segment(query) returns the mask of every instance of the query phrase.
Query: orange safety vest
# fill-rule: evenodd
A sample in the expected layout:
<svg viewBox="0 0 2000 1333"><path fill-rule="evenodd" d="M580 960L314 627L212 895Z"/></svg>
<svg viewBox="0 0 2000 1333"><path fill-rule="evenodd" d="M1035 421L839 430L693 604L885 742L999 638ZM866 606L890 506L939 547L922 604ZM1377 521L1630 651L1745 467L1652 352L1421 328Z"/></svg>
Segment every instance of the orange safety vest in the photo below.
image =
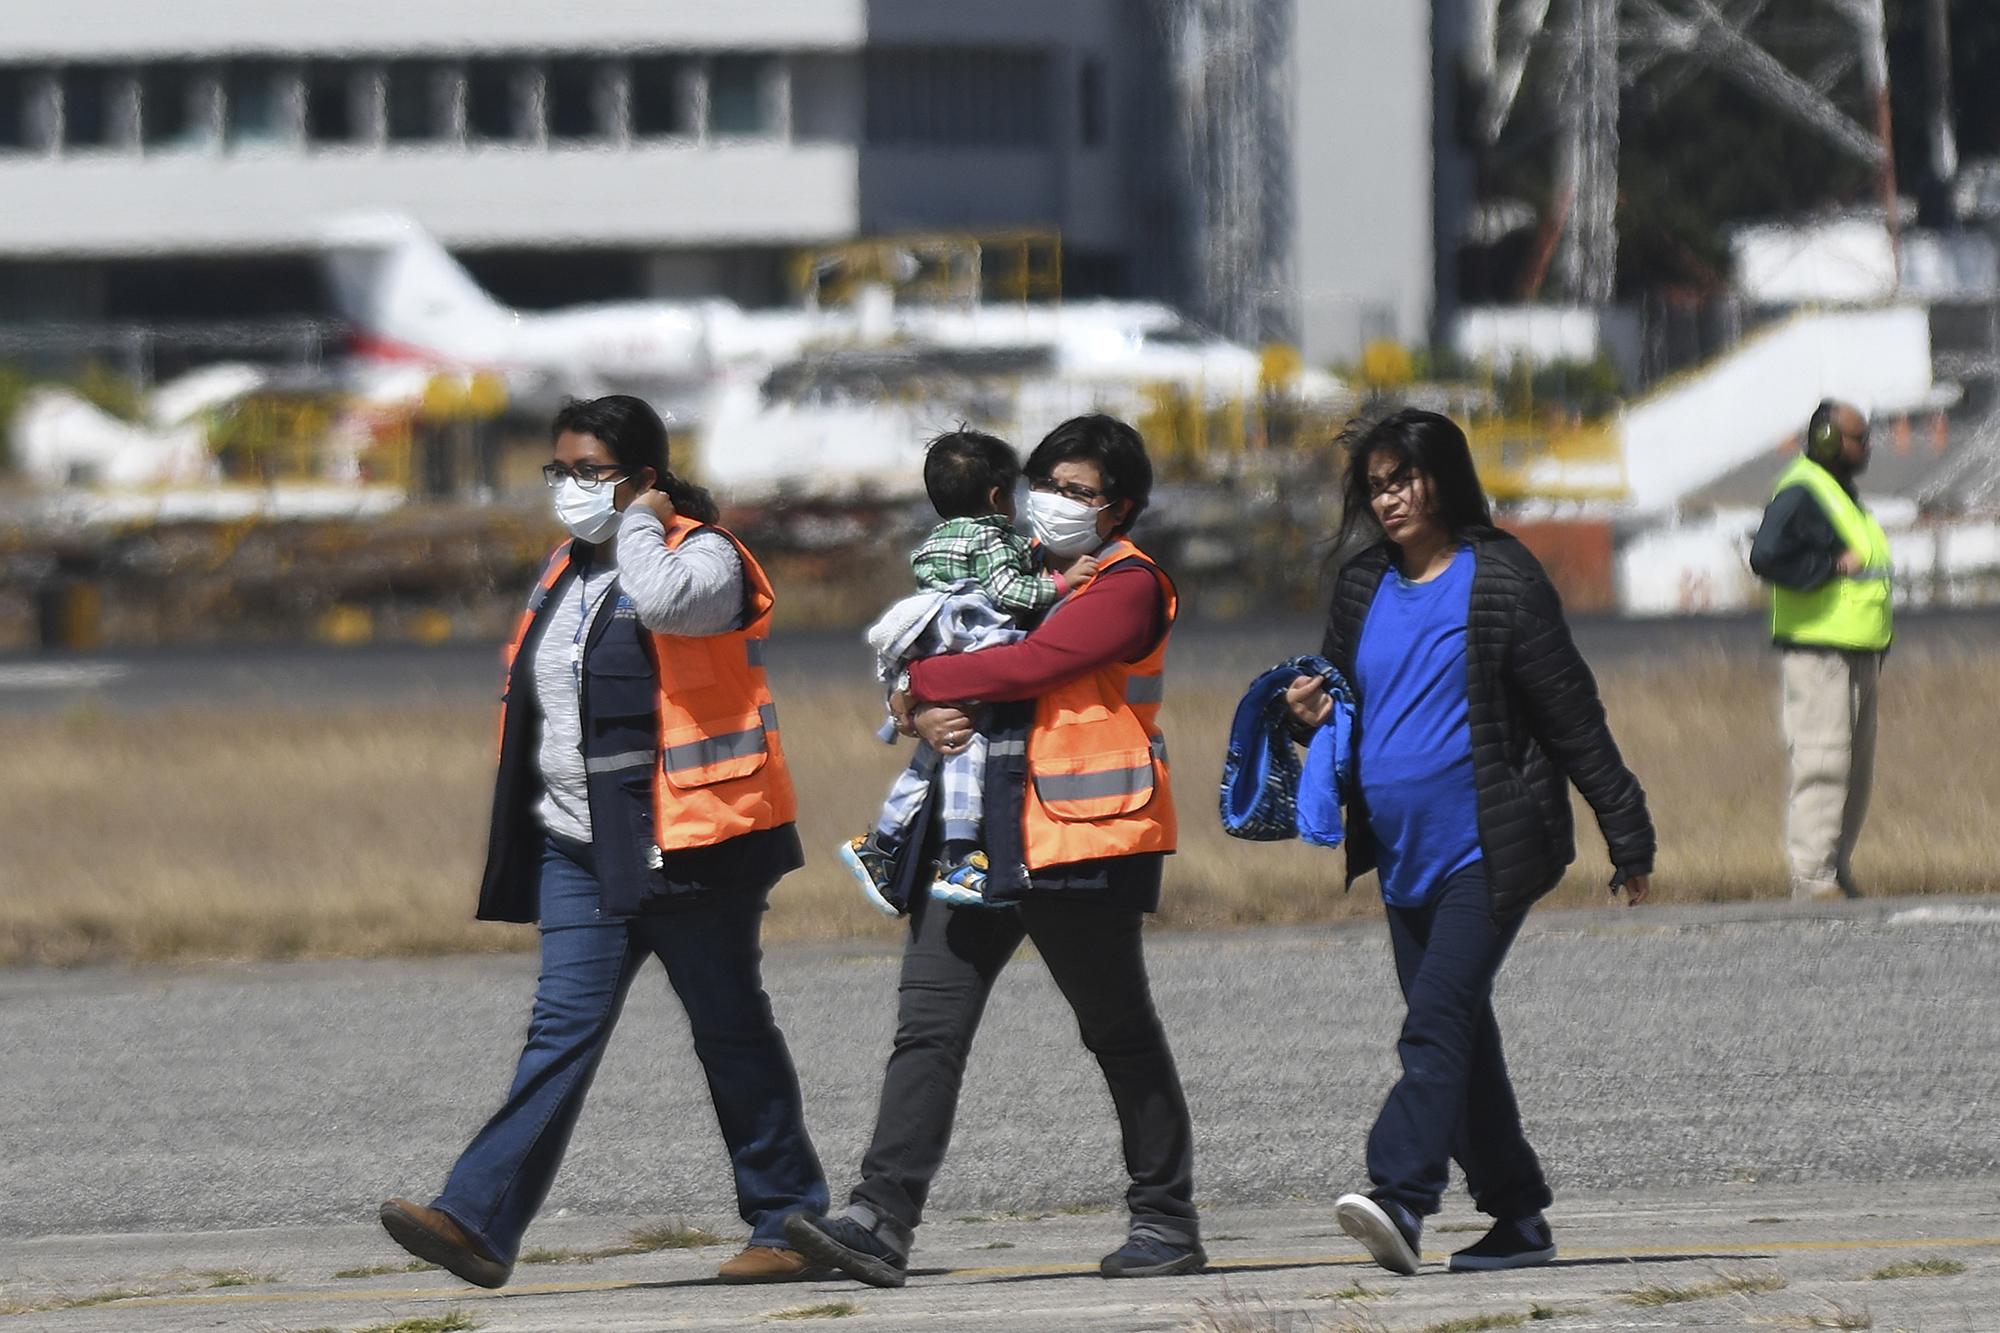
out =
<svg viewBox="0 0 2000 1333"><path fill-rule="evenodd" d="M774 593L767 575L741 542L726 530L677 515L665 524L667 548L676 549L692 534L705 528L727 537L737 549L746 585L745 625L717 635L687 636L642 632L657 674L655 750L594 755L586 731L586 768L593 776L640 768L652 769L655 838L664 852L713 845L753 831L779 827L796 820L796 800L764 667ZM553 552L531 607L522 616L504 658L509 672L542 601L569 567L570 542Z"/></svg>
<svg viewBox="0 0 2000 1333"><path fill-rule="evenodd" d="M1157 720L1163 696L1163 672L1168 634L1138 663L1113 662L1038 697L1027 741L1027 780L1023 820L1025 859L1030 870L1110 857L1175 850L1177 828L1166 745ZM1120 537L1104 549L1097 577L1122 562L1140 561L1158 578L1165 596L1165 615L1169 634L1178 610L1177 594L1165 571L1129 541ZM1065 599L1082 603L1096 586L1095 576Z"/></svg>

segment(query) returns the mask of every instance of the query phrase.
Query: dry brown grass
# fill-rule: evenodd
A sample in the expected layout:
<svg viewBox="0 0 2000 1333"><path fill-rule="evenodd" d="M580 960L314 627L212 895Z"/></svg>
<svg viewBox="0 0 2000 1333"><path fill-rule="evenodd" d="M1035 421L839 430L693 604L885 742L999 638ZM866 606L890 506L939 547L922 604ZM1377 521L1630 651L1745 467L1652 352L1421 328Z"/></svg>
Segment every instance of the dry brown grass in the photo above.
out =
<svg viewBox="0 0 2000 1333"><path fill-rule="evenodd" d="M6 848L0 907L0 963L420 954L528 948L531 931L471 922L489 789L493 722L485 711L404 709L333 714L228 713L118 715L82 709L64 716L0 718L0 847ZM1670 902L1782 895L1780 839L1783 757L1775 721L1775 663L1713 660L1607 669L1603 681L1615 730L1650 793L1662 844L1656 896ZM2000 841L1987 804L2000 783L2000 666L1966 657L1896 658L1885 675L1877 795L1857 870L1876 893L1977 891L1991 887ZM1169 863L1165 923L1188 927L1323 920L1378 911L1368 885L1342 895L1339 854L1299 846L1241 844L1219 833L1213 795L1234 690L1182 685L1165 716L1177 764L1183 853ZM894 937L897 928L861 903L829 849L864 826L905 752L870 740L877 707L865 688L843 686L781 697L811 863L780 886L768 926L772 939ZM1582 811L1581 857L1557 902L1600 903L1606 874L1601 844Z"/></svg>

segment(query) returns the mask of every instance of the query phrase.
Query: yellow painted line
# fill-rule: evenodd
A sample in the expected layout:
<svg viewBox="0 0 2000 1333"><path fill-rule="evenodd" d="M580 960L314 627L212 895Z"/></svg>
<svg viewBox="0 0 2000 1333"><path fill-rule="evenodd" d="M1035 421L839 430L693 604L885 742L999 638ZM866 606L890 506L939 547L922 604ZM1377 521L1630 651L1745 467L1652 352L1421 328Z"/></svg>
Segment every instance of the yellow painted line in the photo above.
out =
<svg viewBox="0 0 2000 1333"><path fill-rule="evenodd" d="M163 1294L102 1303L88 1308L128 1308L417 1300L484 1301L520 1295L582 1294L626 1290L669 1290L677 1287L722 1285L701 1279L615 1279L583 1282L512 1284L502 1290L418 1288L391 1289L350 1287L258 1293L238 1288L227 1292ZM1749 1259L1773 1253L1834 1253L1876 1250L1943 1249L2000 1247L2000 1236L1846 1239L1764 1242L1752 1245L1697 1244L1595 1248L1560 1247L1559 1259L1702 1257ZM1289 1255L1211 1260L1206 1271L1327 1266L1371 1266L1368 1256L1344 1253L1337 1255ZM1053 1263L951 1269L922 1276L938 1279L992 1279L1096 1272L1095 1263ZM811 1287L814 1283L797 1283L790 1287ZM1429 1260L1438 1261L1443 1255L1426 1255Z"/></svg>

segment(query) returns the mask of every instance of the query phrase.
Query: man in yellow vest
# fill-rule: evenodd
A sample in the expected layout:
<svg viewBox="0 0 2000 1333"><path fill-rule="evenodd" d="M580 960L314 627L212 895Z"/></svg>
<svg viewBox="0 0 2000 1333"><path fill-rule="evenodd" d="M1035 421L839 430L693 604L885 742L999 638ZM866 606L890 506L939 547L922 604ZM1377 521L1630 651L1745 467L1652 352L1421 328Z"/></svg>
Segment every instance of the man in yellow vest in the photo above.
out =
<svg viewBox="0 0 2000 1333"><path fill-rule="evenodd" d="M1772 585L1772 634L1782 653L1782 714L1791 772L1786 837L1792 897L1803 899L1860 897L1850 863L1870 797L1876 733L1877 688L1881 661L1892 639L1890 551L1882 527L1859 503L1855 483L1869 459L1869 424L1856 407L1829 399L1820 403L1810 419L1804 452L1780 475L1751 550L1752 571Z"/></svg>

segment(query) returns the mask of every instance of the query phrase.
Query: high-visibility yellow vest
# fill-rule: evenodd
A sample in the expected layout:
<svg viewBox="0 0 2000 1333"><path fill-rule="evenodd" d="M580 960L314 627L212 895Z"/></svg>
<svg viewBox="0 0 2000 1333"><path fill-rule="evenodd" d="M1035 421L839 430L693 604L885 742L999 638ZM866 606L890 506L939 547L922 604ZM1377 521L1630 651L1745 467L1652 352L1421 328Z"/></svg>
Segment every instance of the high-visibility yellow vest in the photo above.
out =
<svg viewBox="0 0 2000 1333"><path fill-rule="evenodd" d="M1772 630L1774 638L1793 643L1855 651L1882 651L1893 638L1891 605L1892 577L1891 557L1886 535L1878 521L1861 508L1825 467L1801 456L1778 478L1773 496L1792 486L1804 487L1827 515L1844 546L1862 556L1864 568L1852 577L1837 575L1809 592L1774 586L1772 602Z"/></svg>

